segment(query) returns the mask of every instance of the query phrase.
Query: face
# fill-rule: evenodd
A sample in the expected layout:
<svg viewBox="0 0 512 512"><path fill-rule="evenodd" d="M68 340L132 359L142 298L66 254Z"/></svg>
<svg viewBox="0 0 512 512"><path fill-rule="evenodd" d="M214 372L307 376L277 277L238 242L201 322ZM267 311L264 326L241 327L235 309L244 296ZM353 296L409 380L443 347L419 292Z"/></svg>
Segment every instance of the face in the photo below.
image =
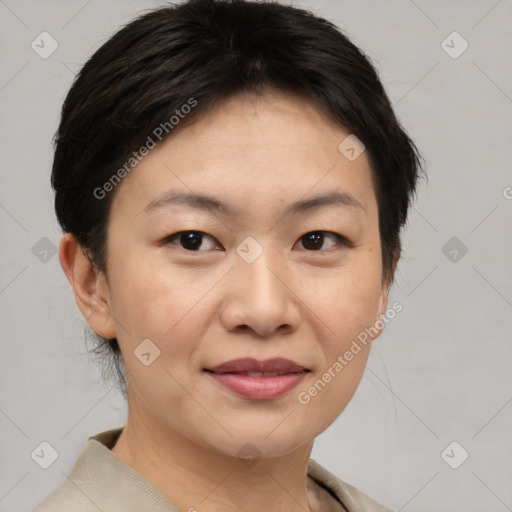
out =
<svg viewBox="0 0 512 512"><path fill-rule="evenodd" d="M108 227L106 292L110 320L94 330L105 337L117 337L127 369L130 413L136 410L146 424L178 434L205 447L234 456L244 443L253 442L265 456L281 456L314 439L338 417L353 395L361 379L369 352L370 338L350 360L344 356L360 333L374 325L387 306L387 287L383 285L377 204L368 161L364 152L353 162L337 149L350 132L332 126L311 103L286 95L275 94L262 97L244 95L229 99L198 122L178 132L151 151L116 188ZM257 399L245 397L224 386L205 369L238 358L268 359L276 357L288 358L307 369L293 388L273 398ZM204 200L188 203L171 199L179 193L209 196L222 206ZM338 193L338 200L313 203L313 199Z"/></svg>

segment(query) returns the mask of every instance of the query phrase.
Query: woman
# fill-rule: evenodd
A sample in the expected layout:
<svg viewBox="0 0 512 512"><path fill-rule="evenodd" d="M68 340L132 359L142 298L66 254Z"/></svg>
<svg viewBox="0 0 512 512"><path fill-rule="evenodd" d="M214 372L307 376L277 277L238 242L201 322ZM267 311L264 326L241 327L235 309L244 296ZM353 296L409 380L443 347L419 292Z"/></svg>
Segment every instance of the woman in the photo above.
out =
<svg viewBox="0 0 512 512"><path fill-rule="evenodd" d="M421 168L417 148L400 126L371 62L329 22L297 8L271 3L217 0L190 0L179 5L157 9L128 24L103 45L82 68L65 101L58 133L52 175L57 216L64 232L58 255L79 307L116 368L129 411L126 426L91 436L67 478L34 512L137 511L330 511L371 512L388 510L310 458L314 440L342 413L360 383L372 341L380 335L388 309L388 295L400 253L400 236Z"/></svg>

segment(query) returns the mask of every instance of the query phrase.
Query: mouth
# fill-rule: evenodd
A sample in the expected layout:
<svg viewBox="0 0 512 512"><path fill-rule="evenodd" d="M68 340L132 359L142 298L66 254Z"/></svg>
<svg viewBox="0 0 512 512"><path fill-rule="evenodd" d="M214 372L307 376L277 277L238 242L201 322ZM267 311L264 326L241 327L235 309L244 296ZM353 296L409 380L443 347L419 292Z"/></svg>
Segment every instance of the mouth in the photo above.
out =
<svg viewBox="0 0 512 512"><path fill-rule="evenodd" d="M296 373L303 373L301 372L262 372L256 371L234 372L214 372L210 370L206 369L204 371L221 375L231 374L236 375L248 377L274 377ZM310 371L308 370L302 370L305 371Z"/></svg>
<svg viewBox="0 0 512 512"><path fill-rule="evenodd" d="M295 387L305 376L310 370L292 361L282 358L276 358L263 361L258 361L254 359L247 358L229 361L212 368L204 368L203 371L218 384L239 396L252 400L270 400L282 396Z"/></svg>
<svg viewBox="0 0 512 512"><path fill-rule="evenodd" d="M231 360L216 366L203 369L217 374L229 373L235 373L239 374L248 373L268 374L272 376L303 372L309 370L300 364L292 360L280 357L263 360L259 360L252 358L242 358Z"/></svg>

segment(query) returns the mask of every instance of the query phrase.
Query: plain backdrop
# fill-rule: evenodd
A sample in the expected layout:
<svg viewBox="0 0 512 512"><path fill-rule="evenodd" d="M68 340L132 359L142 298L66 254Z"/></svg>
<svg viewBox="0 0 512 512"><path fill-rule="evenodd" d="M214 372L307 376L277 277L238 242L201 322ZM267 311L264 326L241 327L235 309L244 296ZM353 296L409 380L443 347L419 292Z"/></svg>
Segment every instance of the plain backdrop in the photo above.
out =
<svg viewBox="0 0 512 512"><path fill-rule="evenodd" d="M333 21L373 60L403 125L416 142L427 162L428 182L423 180L404 235L404 251L389 302L399 301L404 307L373 346L366 373L354 397L340 417L317 439L312 457L344 480L399 512L512 511L512 128L512 2L508 0L445 1L441 0L299 0L293 2ZM135 0L32 0L0 0L0 49L1 162L0 217L1 232L0 297L1 318L0 395L0 512L29 511L63 481L89 436L125 424L126 403L114 387L102 382L99 367L88 359L83 322L54 250L62 236L53 212L53 197L49 182L52 159L52 138L56 130L61 106L77 70L98 47L122 25L149 8L161 6L163 2ZM57 450L58 458L47 470L40 467L31 455L45 441ZM53 54L44 58L30 46L45 31L59 44Z"/></svg>

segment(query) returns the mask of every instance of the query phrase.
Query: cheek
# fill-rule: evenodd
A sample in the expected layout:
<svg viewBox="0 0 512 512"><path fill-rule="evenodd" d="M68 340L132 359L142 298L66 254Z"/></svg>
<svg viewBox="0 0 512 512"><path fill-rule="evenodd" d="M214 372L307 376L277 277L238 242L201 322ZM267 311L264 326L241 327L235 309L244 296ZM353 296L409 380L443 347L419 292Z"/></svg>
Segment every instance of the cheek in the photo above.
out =
<svg viewBox="0 0 512 512"><path fill-rule="evenodd" d="M112 271L112 287L115 291L113 295L112 308L113 313L119 323L126 322L127 330L135 337L161 338L166 334L187 321L188 314L204 293L204 284L185 278L186 273L176 269L155 266L149 263L149 258L132 255L129 260L125 261L123 267Z"/></svg>
<svg viewBox="0 0 512 512"><path fill-rule="evenodd" d="M150 258L139 259L132 257L125 263L124 268L113 273L112 285L116 290L113 311L118 327L118 340L127 358L125 365L139 374L142 365L133 355L143 340L149 339L157 347L159 354L151 368L150 381L168 382L171 389L173 380L170 375L162 372L162 368L168 369L178 380L183 381L198 364L196 350L208 326L209 304L207 292L212 289L219 280L219 276L212 272L196 273L166 266L157 266L146 263Z"/></svg>
<svg viewBox="0 0 512 512"><path fill-rule="evenodd" d="M119 327L118 337L126 367L130 373L130 380L133 391L156 416L163 415L159 408L162 403L173 404L173 410L193 407L180 384L186 382L197 364L194 356L198 343L201 338L203 325L197 318L204 318L203 304L199 301L205 293L206 286L212 287L215 280L206 277L207 283L198 279L191 280L187 274L176 269L159 268L134 258L125 262L124 268L113 273L112 284L116 291L113 310ZM138 356L144 352L149 352L151 363L146 366Z"/></svg>
<svg viewBox="0 0 512 512"><path fill-rule="evenodd" d="M311 400L311 406L315 402L324 411L321 415L327 425L334 420L351 399L357 388L364 372L369 354L372 339L369 330L374 324L377 318L381 291L380 266L373 261L367 265L346 266L320 280L316 279L315 288L310 287L304 301L311 309L319 320L315 321L318 328L316 335L319 344L322 348L321 358L323 363L316 376L317 380L309 383L310 387L302 390L306 392L304 401ZM325 411L331 411L326 416Z"/></svg>
<svg viewBox="0 0 512 512"><path fill-rule="evenodd" d="M311 413L315 415L322 424L317 427L322 430L330 425L346 407L357 390L365 369L371 346L371 337L366 330L374 325L380 291L379 287L372 278L365 279L357 278L352 274L346 274L336 279L330 278L304 301L315 306L311 307L321 320L317 323L318 329L316 336L318 344L321 348L321 359L323 364L318 368L314 379L309 380L307 386L302 386L297 400Z"/></svg>
<svg viewBox="0 0 512 512"><path fill-rule="evenodd" d="M337 270L327 273L320 279L315 279L315 286L304 286L301 294L304 298L304 302L308 305L317 317L321 319L325 327L330 350L340 350L366 328L372 326L377 319L381 293L380 265L372 263L367 265L348 265Z"/></svg>

